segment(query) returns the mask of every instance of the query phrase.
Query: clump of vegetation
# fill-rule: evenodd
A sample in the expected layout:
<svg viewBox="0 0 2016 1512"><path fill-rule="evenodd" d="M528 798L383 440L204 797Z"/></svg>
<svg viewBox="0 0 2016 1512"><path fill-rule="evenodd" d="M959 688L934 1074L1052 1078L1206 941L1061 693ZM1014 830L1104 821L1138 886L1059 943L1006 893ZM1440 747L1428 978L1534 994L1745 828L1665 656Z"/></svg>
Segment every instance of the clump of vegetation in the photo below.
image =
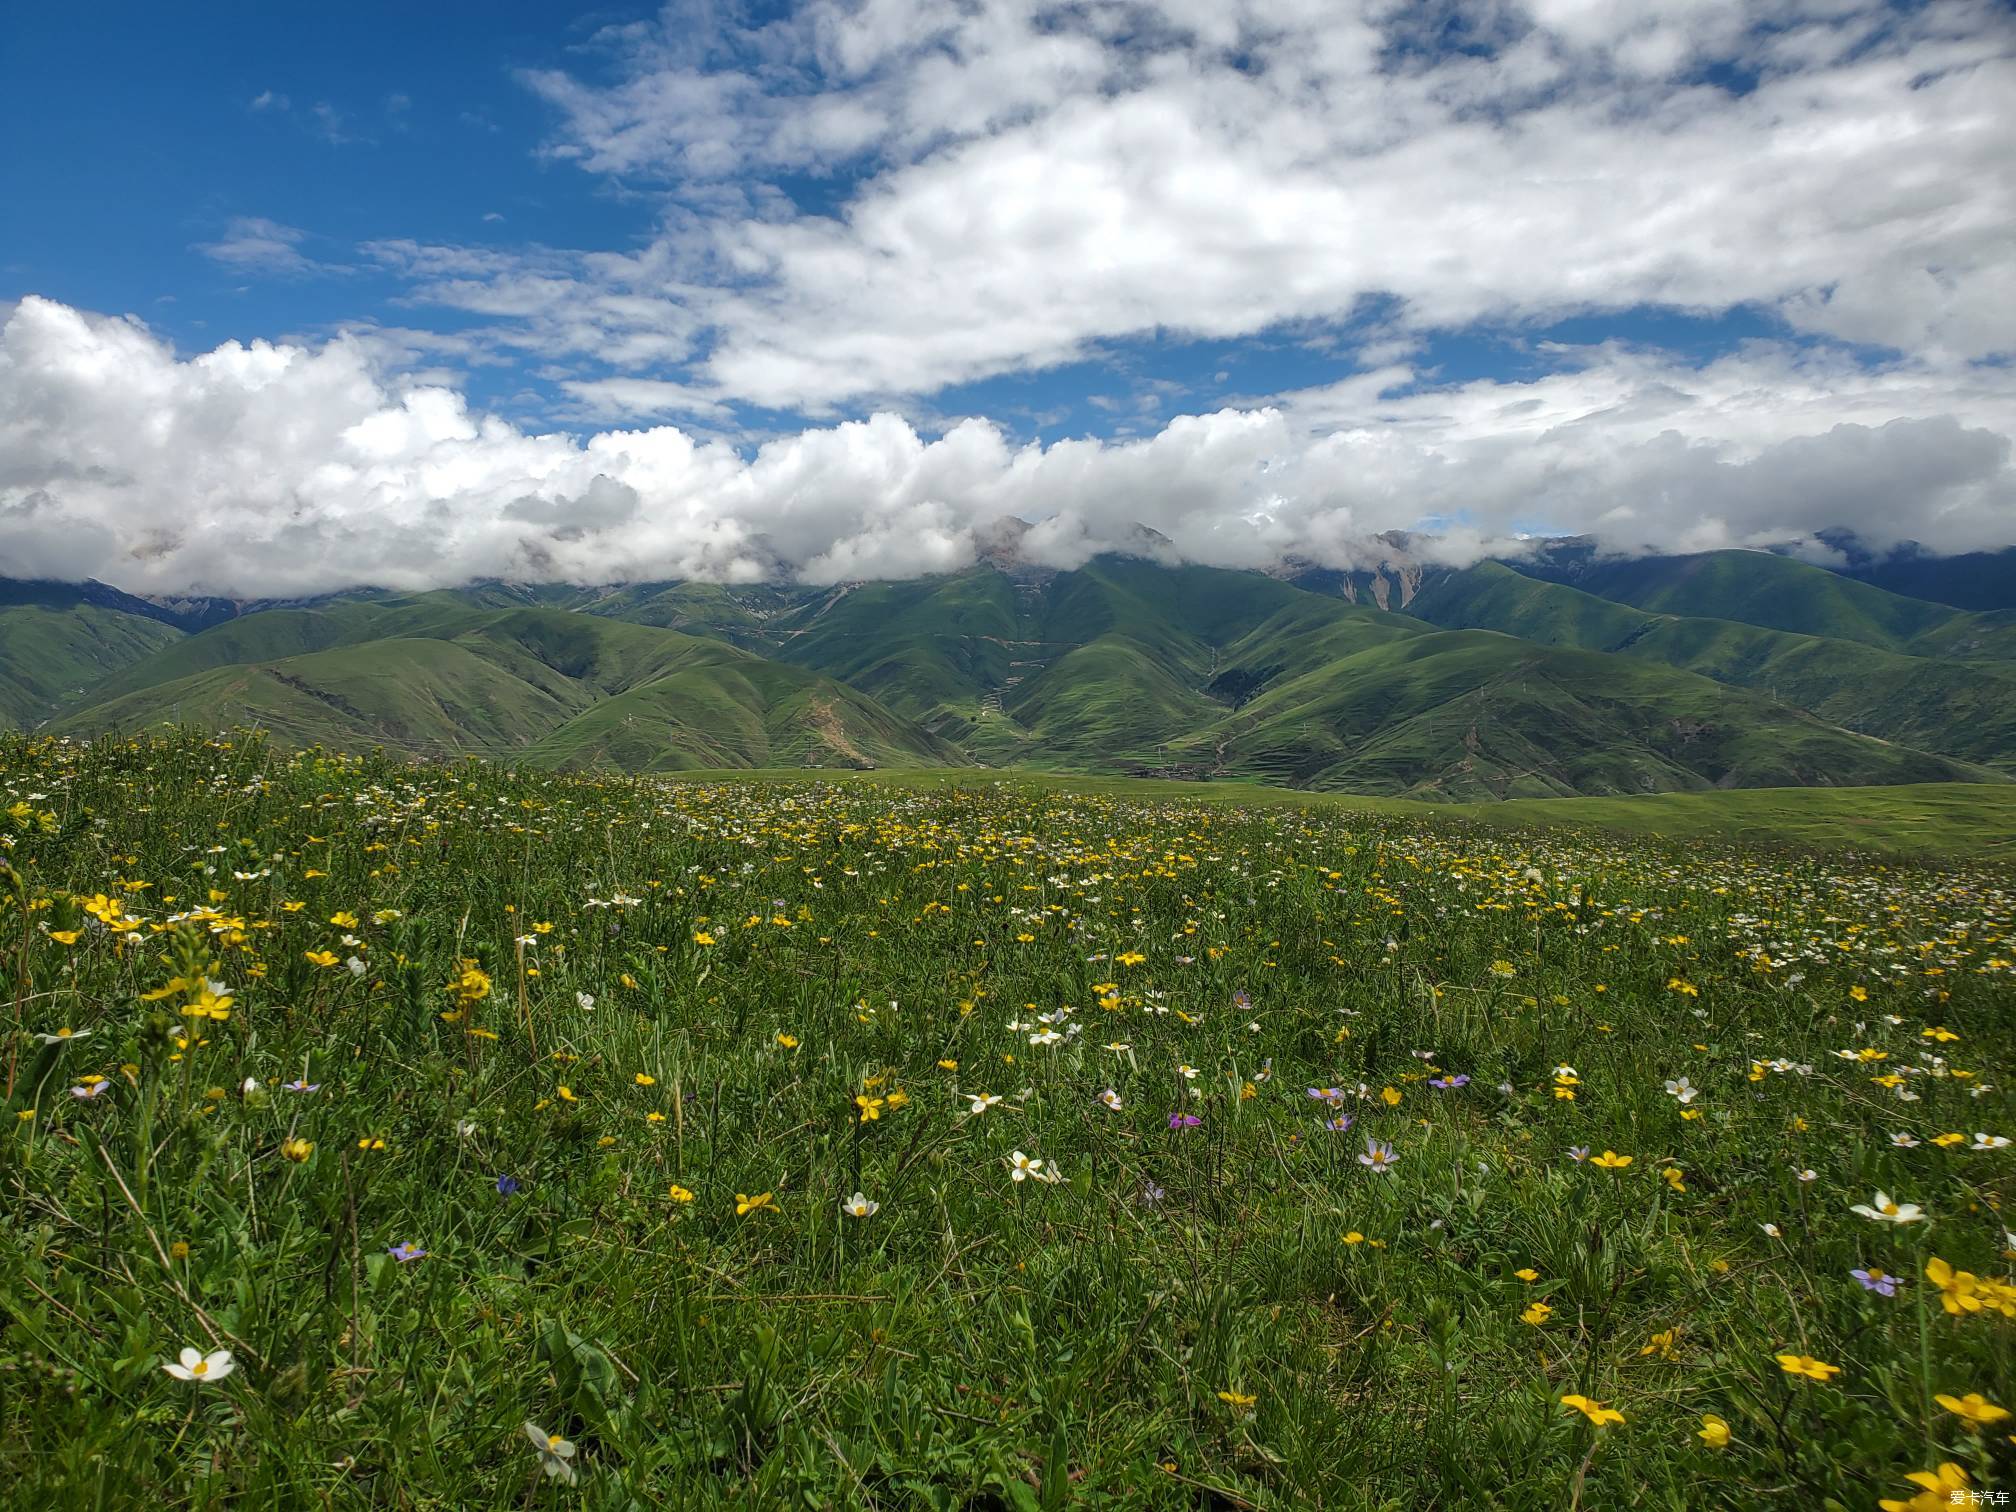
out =
<svg viewBox="0 0 2016 1512"><path fill-rule="evenodd" d="M1434 1486L1451 1506L1916 1505L2007 1484L2016 1373L2008 1124L2016 906L2008 877L1566 833L1524 838L1335 807L1148 801L1003 784L683 782L418 766L187 736L86 746L17 738L0 744L0 989L9 999L0 1160L0 1465L19 1504L993 1506L1410 1506Z"/></svg>

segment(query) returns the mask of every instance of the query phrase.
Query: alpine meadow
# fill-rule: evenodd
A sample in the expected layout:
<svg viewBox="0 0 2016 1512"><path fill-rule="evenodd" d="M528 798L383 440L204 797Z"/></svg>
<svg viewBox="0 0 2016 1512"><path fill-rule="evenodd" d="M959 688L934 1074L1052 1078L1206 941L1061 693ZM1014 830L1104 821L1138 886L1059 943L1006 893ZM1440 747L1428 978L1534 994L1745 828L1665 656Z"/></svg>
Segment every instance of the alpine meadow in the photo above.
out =
<svg viewBox="0 0 2016 1512"><path fill-rule="evenodd" d="M0 28L0 107L14 123L0 340L0 1503L21 1508L1114 1512L1941 1512L2016 1496L2016 26L1994 0L625 0L570 6L178 8L18 12Z"/></svg>

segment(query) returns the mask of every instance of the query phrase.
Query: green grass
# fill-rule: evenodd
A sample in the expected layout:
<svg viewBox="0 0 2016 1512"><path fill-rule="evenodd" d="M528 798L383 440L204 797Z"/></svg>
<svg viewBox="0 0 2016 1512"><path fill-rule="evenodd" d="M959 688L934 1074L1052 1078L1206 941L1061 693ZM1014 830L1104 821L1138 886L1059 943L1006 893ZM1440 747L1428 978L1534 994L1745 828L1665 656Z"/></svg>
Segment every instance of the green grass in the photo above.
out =
<svg viewBox="0 0 2016 1512"><path fill-rule="evenodd" d="M704 782L867 784L883 789L1076 795L1142 803L1331 809L1462 833L1472 827L1527 832L1559 827L1577 830L1594 845L1607 833L1654 843L1710 842L1789 852L1857 851L1881 858L1931 862L1995 863L2016 854L2016 785L1917 784L1864 788L1794 788L1455 803L1302 791L1235 780L1189 781L1012 770L895 769L868 774L723 768L689 770L684 776Z"/></svg>
<svg viewBox="0 0 2016 1512"><path fill-rule="evenodd" d="M10 1012L0 1128L0 1469L19 1505L1331 1508L1504 1507L1868 1506L1943 1462L1990 1490L2010 1485L2005 1427L1973 1431L1938 1396L2016 1406L2015 1299L1949 1316L1925 1263L2004 1278L2014 1147L1973 1150L1973 1130L2011 1134L2002 1087L2016 1073L2010 872L1793 857L1725 843L1483 829L1408 805L1044 777L675 781L388 763L194 737L78 746L0 738L0 973ZM1585 802L1619 825L1740 803L1763 822L1840 793ZM165 1371L183 1349L230 1352L229 1375L191 1383ZM546 1476L525 1424L564 1439L576 1485ZM1878 1187L1927 1214L1907 1227L1855 1215ZM1837 1367L1824 1383L1789 1375L1778 1354ZM1624 1420L1598 1429L1569 1397L1600 1400ZM1903 1278L1894 1298L1864 1290L1855 1268ZM1383 1175L1360 1162L1370 1138L1399 1157ZM1017 1151L1059 1179L1013 1181Z"/></svg>

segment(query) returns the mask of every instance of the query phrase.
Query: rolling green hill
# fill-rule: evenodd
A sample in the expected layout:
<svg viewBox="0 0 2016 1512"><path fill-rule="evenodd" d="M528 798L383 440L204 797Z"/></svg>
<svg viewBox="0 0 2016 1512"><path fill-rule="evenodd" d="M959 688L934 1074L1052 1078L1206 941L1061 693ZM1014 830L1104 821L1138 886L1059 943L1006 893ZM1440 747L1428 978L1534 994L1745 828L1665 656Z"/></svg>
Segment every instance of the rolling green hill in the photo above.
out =
<svg viewBox="0 0 2016 1512"><path fill-rule="evenodd" d="M103 685L104 681L182 637L182 631L163 617L137 612L148 606L100 586L0 581L0 730L32 728Z"/></svg>
<svg viewBox="0 0 2016 1512"><path fill-rule="evenodd" d="M370 594L330 599L309 607L274 608L232 618L178 641L143 663L137 663L95 689L86 703L102 703L210 669L270 661L400 636L436 637L442 631L453 633L468 627L472 613L483 607L479 589L411 595Z"/></svg>
<svg viewBox="0 0 2016 1512"><path fill-rule="evenodd" d="M1551 648L1483 631L1449 631L1396 639L1270 687L1246 707L1176 746L1178 753L1211 754L1214 773L1316 788L1454 800L1698 790L1702 788L1989 780L1986 769L1843 731L1801 711L1686 673L1604 654Z"/></svg>
<svg viewBox="0 0 2016 1512"><path fill-rule="evenodd" d="M1427 627L1410 620L1311 594L1263 575L1203 567L1166 568L1134 559L1102 558L1075 572L1019 576L988 568L919 583L860 585L807 604L773 630L777 656L847 681L959 743L988 763L1099 770L1157 762L1157 747L1219 719L1261 683ZM1245 680L1222 681L1236 667Z"/></svg>
<svg viewBox="0 0 2016 1512"><path fill-rule="evenodd" d="M771 663L719 641L557 609L477 607L445 593L248 614L166 648L105 692L50 726L57 733L87 734L171 722L210 726L257 725L288 745L379 746L418 756L515 755L536 764L666 769L689 765L750 766L791 760L844 765L959 761L957 750L831 679Z"/></svg>
<svg viewBox="0 0 2016 1512"><path fill-rule="evenodd" d="M1939 655L1905 655L1859 642L1800 634L1710 618L1645 612L1571 587L1526 576L1498 563L1485 562L1464 570L1427 574L1409 612L1448 628L1487 628L1543 644L1609 652L1677 668L1764 693L1775 702L1804 709L1847 729L1993 766L2016 767L2016 668L1970 664ZM1914 638L1911 644L1958 633L1988 616L1966 615Z"/></svg>
<svg viewBox="0 0 2016 1512"><path fill-rule="evenodd" d="M595 704L525 748L522 759L535 765L572 769L588 767L647 772L723 767L742 768L779 765L908 766L923 760L960 760L957 748L936 739L857 690L801 670L750 656L671 672Z"/></svg>
<svg viewBox="0 0 2016 1512"><path fill-rule="evenodd" d="M137 599L69 606L73 638L89 612L108 616L101 667L65 686L0 692L1 705L57 714L49 729L82 734L180 720L201 725L259 724L287 743L374 746L430 756L503 755L542 765L658 771L786 765L981 765L1065 772L1229 779L1452 802L1764 787L2006 780L2016 761L2016 612L1975 613L1906 598L1765 552L1621 562L1563 555L1456 570L1408 569L1408 614L1342 598L1339 573L1288 581L1264 574L1105 556L1071 572L985 566L933 579L824 587L650 583L603 589L492 583L424 594L364 591L243 613L186 636ZM0 647L0 677L17 665Z"/></svg>
<svg viewBox="0 0 2016 1512"><path fill-rule="evenodd" d="M1253 777L1289 785L1448 798L1689 790L1715 786L1982 779L1983 768L1834 728L1835 722L1666 667L1495 636L1440 636L1423 620L1317 594L1259 574L1103 558L1076 572L1020 578L987 568L939 580L841 588L771 624L776 655L839 677L947 735L990 764L1069 770ZM1542 628L1538 639L1608 636L1620 644L1654 616L1492 568L1504 586L1553 596L1554 612L1587 622ZM1983 754L2005 750L1984 721ZM2004 691L1996 684L1979 695L1991 711Z"/></svg>
<svg viewBox="0 0 2016 1512"><path fill-rule="evenodd" d="M1869 645L1903 654L1979 660L2016 660L2016 611L1971 612L1889 591L1857 579L1765 551L1725 550L1687 556L1620 558L1540 555L1530 559L1508 559L1507 565L1528 576L1571 586L1611 601L1660 613L1721 620Z"/></svg>
<svg viewBox="0 0 2016 1512"><path fill-rule="evenodd" d="M216 727L245 726L265 729L284 747L320 744L346 750L381 746L410 755L500 754L525 745L576 710L523 682L468 649L446 640L395 637L361 646L310 652L273 661L220 666L90 706L51 724L54 734L81 734L132 730L163 723Z"/></svg>
<svg viewBox="0 0 2016 1512"><path fill-rule="evenodd" d="M1848 567L1845 574L1897 594L1967 610L1987 611L2016 608L2016 546L1994 551L1973 552L1943 557L1908 552Z"/></svg>
<svg viewBox="0 0 2016 1512"><path fill-rule="evenodd" d="M1678 557L1599 558L1561 566L1514 560L1507 564L1528 575L1566 583L1602 598L1656 612L1722 620L1858 642L1901 652L1916 637L1959 616L1959 611L1921 600L1906 598L1811 565L1763 551L1725 550Z"/></svg>
<svg viewBox="0 0 2016 1512"><path fill-rule="evenodd" d="M1490 565L1438 596L1457 624L1508 630L1536 645L1494 636L1465 641L1433 635L1437 598L1416 602L1423 616L1393 614L1251 573L1103 558L1074 573L1018 575L985 568L941 579L842 587L774 612L755 633L775 656L838 676L959 743L986 763L1047 769L1251 777L1285 784L1451 798L1686 790L1702 787L1986 778L1980 766L1911 748L1925 737L1951 738L1963 757L2001 761L2015 748L2016 692L1999 671L1931 663L1866 646L1723 622L1709 644L1694 644L1700 622L1656 615ZM1838 699L1815 718L1787 688ZM1918 624L1952 624L1953 611L1926 605ZM1548 655L1545 648L1619 653L1588 660ZM1365 654L1428 637L1412 650ZM1757 684L1759 697L1715 683Z"/></svg>

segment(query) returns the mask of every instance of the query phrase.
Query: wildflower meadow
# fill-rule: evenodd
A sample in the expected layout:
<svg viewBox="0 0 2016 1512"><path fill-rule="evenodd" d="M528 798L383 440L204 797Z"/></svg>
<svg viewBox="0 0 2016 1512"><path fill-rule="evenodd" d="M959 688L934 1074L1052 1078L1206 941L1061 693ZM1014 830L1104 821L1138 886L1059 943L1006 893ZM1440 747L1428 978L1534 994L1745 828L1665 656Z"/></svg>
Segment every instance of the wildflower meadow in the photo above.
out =
<svg viewBox="0 0 2016 1512"><path fill-rule="evenodd" d="M982 772L944 787L532 774L478 762L422 766L189 735L137 741L0 740L0 987L9 1002L0 1151L0 1463L9 1506L786 1507L821 1508L1945 1507L2007 1494L2016 1426L2016 1117L2016 882L2005 873L1555 830L1532 836L1322 806L1243 806L1046 790Z"/></svg>

